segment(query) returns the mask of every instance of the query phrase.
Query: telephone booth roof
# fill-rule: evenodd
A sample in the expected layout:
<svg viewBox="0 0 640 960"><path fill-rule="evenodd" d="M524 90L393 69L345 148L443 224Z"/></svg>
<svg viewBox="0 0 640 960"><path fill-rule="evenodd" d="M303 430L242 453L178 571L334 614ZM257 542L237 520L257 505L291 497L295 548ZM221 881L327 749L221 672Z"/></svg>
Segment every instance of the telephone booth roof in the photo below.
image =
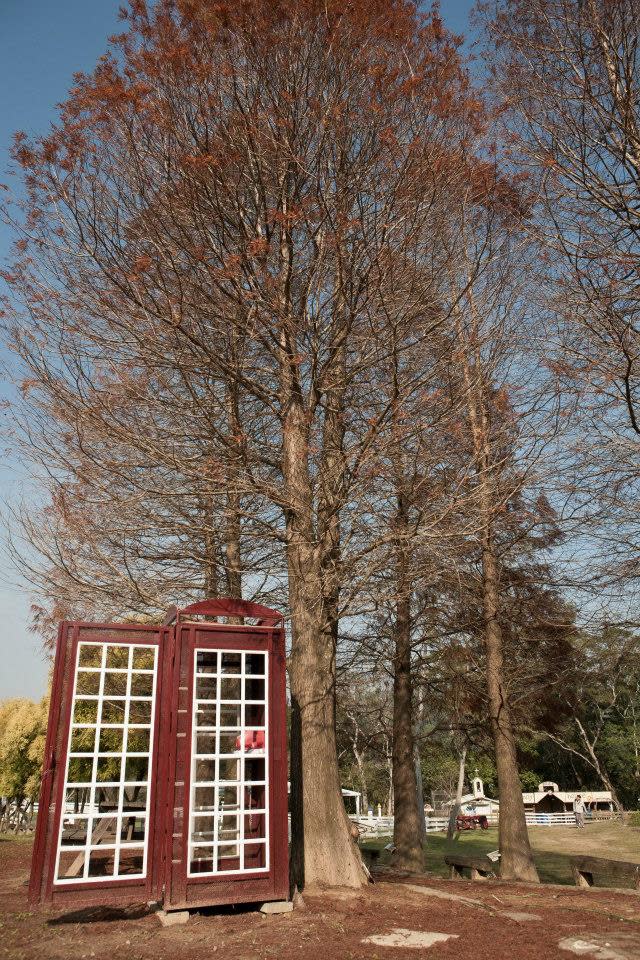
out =
<svg viewBox="0 0 640 960"><path fill-rule="evenodd" d="M174 606L169 609L163 621L163 625L170 625L175 622L185 622L196 616L229 616L256 619L256 626L280 626L283 622L283 616L279 612L260 604L229 598L224 599L199 601L182 608Z"/></svg>

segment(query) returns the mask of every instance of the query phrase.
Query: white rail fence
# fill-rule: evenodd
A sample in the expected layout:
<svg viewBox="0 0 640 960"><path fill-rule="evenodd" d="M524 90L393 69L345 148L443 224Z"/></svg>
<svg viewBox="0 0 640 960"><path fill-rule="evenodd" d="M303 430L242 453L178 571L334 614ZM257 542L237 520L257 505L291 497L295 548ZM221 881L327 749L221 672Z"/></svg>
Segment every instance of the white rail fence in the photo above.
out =
<svg viewBox="0 0 640 960"><path fill-rule="evenodd" d="M372 836L389 836L393 835L394 818L386 816L353 816L349 817L358 826L363 837ZM576 822L573 813L569 812L561 813L542 813L526 812L526 824L531 827L540 826L575 826ZM428 816L426 820L426 828L428 833L447 831L448 823L448 817L436 817ZM603 815L596 814L592 817L586 816L585 824L598 820L604 820L617 819L619 815L612 813ZM498 816L494 814L486 816L490 826L498 826Z"/></svg>

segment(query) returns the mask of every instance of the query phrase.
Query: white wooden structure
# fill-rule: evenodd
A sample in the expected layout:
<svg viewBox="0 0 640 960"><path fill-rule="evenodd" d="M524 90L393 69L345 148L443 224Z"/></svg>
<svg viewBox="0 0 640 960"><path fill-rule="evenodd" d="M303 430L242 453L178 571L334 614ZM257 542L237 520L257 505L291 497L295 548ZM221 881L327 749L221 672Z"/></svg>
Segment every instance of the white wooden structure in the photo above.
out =
<svg viewBox="0 0 640 960"><path fill-rule="evenodd" d="M547 781L539 784L537 791L523 793L523 799L527 813L534 814L560 814L565 813L572 814L574 801L577 795L580 795L588 811L595 813L612 812L614 807L610 791L594 791L582 789L566 790L560 790L557 783Z"/></svg>
<svg viewBox="0 0 640 960"><path fill-rule="evenodd" d="M361 792L345 788L341 788L342 799L346 801L353 799L355 803L355 815L357 819L361 814ZM349 812L349 816L353 816L353 814Z"/></svg>

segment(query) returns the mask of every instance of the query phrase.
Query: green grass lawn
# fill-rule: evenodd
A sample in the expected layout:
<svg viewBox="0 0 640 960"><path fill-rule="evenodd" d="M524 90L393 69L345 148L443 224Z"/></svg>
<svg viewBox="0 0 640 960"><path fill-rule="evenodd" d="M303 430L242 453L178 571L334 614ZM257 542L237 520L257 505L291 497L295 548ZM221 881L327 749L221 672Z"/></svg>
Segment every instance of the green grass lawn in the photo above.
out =
<svg viewBox="0 0 640 960"><path fill-rule="evenodd" d="M542 881L564 884L573 884L569 856L582 854L640 863L640 830L607 821L588 824L583 831L570 827L532 827L529 832L537 868ZM426 844L427 860L427 871L433 875L449 876L449 869L444 862L444 856L449 852L461 851L483 854L498 848L497 827L484 831L479 830L457 833L452 842L447 842L446 835L439 833L429 833ZM383 838L362 843L363 848L383 848L390 838ZM608 885L605 879L595 878L599 885ZM381 862L388 862L389 855L383 852Z"/></svg>

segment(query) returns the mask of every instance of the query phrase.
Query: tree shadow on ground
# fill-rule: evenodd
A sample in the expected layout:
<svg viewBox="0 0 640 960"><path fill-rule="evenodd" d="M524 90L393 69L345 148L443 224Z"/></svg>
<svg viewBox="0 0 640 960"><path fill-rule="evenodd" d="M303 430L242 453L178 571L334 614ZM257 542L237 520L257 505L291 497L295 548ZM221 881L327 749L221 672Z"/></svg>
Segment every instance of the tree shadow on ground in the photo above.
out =
<svg viewBox="0 0 640 960"><path fill-rule="evenodd" d="M119 908L114 907L98 906L89 907L66 913L47 921L47 926L56 926L68 924L89 923L106 923L140 919L152 913L155 907L151 907L146 904Z"/></svg>

